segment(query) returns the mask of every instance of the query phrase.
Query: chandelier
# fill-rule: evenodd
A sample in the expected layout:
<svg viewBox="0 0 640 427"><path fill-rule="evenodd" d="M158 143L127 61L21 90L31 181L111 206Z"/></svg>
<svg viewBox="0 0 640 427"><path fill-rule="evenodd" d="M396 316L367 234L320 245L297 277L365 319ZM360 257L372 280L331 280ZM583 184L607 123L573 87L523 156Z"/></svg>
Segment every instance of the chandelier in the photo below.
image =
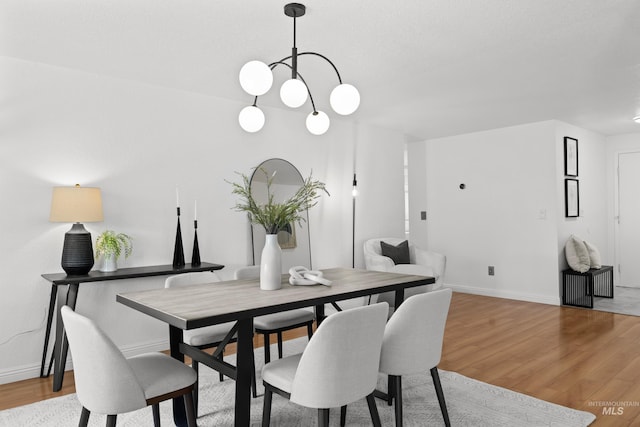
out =
<svg viewBox="0 0 640 427"><path fill-rule="evenodd" d="M293 18L293 45L291 55L268 65L263 62L255 60L246 63L241 69L239 75L240 84L247 93L255 97L253 104L242 109L239 115L240 126L246 131L251 133L259 131L263 127L265 120L264 112L257 106L258 96L262 95L269 91L273 83L273 69L280 65L288 67L291 71L291 78L283 83L280 89L280 96L283 103L291 108L297 108L305 104L308 97L313 111L307 116L306 127L313 135L322 135L327 131L330 125L330 119L326 113L317 109L309 87L303 77L298 71L298 56L312 55L322 58L330 64L336 73L339 84L332 91L330 95L330 105L335 112L341 115L349 115L356 111L360 103L360 95L357 89L349 84L343 83L337 68L326 56L315 52L298 52L296 45L296 19L304 15L307 8L302 4L296 3L291 3L284 6L285 15Z"/></svg>

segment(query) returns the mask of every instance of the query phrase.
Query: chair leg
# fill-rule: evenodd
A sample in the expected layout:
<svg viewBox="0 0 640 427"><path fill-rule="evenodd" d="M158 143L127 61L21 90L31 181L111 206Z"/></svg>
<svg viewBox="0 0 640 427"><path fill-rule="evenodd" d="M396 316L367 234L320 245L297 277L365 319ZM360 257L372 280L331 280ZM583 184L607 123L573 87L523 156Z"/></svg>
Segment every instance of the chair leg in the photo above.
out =
<svg viewBox="0 0 640 427"><path fill-rule="evenodd" d="M340 425L341 427L345 427L346 423L346 417L347 409L347 405L345 405L341 407L340 421Z"/></svg>
<svg viewBox="0 0 640 427"><path fill-rule="evenodd" d="M282 332L277 332L277 341L278 353L279 359L282 359L283 355L283 345Z"/></svg>
<svg viewBox="0 0 640 427"><path fill-rule="evenodd" d="M184 400L185 408L187 419L187 423L188 427L196 427L197 425L196 421L195 404L191 392L188 392L183 395ZM160 424L157 425L160 427Z"/></svg>
<svg viewBox="0 0 640 427"><path fill-rule="evenodd" d="M197 418L198 409L198 405L199 383L199 365L197 361L193 360L192 361L192 367L196 373L196 380L192 394L193 394L193 398L195 409L195 415Z"/></svg>
<svg viewBox="0 0 640 427"><path fill-rule="evenodd" d="M381 422L375 401L374 393L370 393L366 398L370 413L372 421L374 427L381 427Z"/></svg>
<svg viewBox="0 0 640 427"><path fill-rule="evenodd" d="M445 426L450 427L450 422L447 409L444 395L441 384L437 367L434 367L430 370L433 381L438 399L441 411L445 422Z"/></svg>
<svg viewBox="0 0 640 427"><path fill-rule="evenodd" d="M117 415L108 415L107 417L106 426L109 427L116 427Z"/></svg>
<svg viewBox="0 0 640 427"><path fill-rule="evenodd" d="M329 420L330 410L327 408L323 409L318 409L318 427L329 427Z"/></svg>
<svg viewBox="0 0 640 427"><path fill-rule="evenodd" d="M264 340L264 354L265 364L269 363L270 361L270 337L268 333L264 333L266 334L263 334Z"/></svg>
<svg viewBox="0 0 640 427"><path fill-rule="evenodd" d="M403 412L402 389L402 385L401 376L393 376L394 383L395 401L395 415L396 427L403 427Z"/></svg>
<svg viewBox="0 0 640 427"><path fill-rule="evenodd" d="M265 391L263 399L263 408L262 423L262 427L270 427L270 420L272 400L272 392L269 388L265 386Z"/></svg>
<svg viewBox="0 0 640 427"><path fill-rule="evenodd" d="M387 380L388 380L387 401L388 406L392 406L393 402L393 398L395 394L395 383L393 380L391 375L388 375Z"/></svg>
<svg viewBox="0 0 640 427"><path fill-rule="evenodd" d="M160 421L160 417L159 404L153 404L152 406L152 410L154 425L154 427L159 427L161 426Z"/></svg>
<svg viewBox="0 0 640 427"><path fill-rule="evenodd" d="M80 418L78 426L81 427L87 427L90 415L90 411L84 407L82 407L81 417Z"/></svg>
<svg viewBox="0 0 640 427"><path fill-rule="evenodd" d="M223 382L224 380L224 375L221 373L219 373L219 378L220 382ZM224 357L224 348L219 358L219 360L221 360L222 361Z"/></svg>
<svg viewBox="0 0 640 427"><path fill-rule="evenodd" d="M256 378L255 357L254 353L252 351L252 371L251 376L252 384L251 382L252 394L253 398L257 398L257 391Z"/></svg>

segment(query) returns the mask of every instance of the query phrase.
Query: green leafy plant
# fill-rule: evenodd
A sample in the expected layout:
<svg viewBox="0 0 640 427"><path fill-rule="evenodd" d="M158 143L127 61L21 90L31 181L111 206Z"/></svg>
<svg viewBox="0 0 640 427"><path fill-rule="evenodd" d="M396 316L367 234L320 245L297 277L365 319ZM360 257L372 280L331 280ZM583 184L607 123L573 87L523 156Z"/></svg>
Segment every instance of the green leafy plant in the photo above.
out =
<svg viewBox="0 0 640 427"><path fill-rule="evenodd" d="M263 226L267 234L276 234L281 230L289 229L294 222L299 223L306 220L301 213L316 205L321 191L329 195L325 187L325 184L317 180L313 180L311 176L304 180L302 185L291 198L281 203L275 202L271 188L275 174L269 175L264 169L259 170L265 174L267 183L267 204L258 204L252 195L250 178L246 174L238 173L242 179L241 183L228 182L234 187L232 193L240 196L240 200L234 207L236 211L247 212L252 223Z"/></svg>
<svg viewBox="0 0 640 427"><path fill-rule="evenodd" d="M106 230L97 237L96 242L96 256L98 257L102 255L107 256L113 255L117 260L121 255L124 250L125 258L131 255L133 248L131 241L131 237L123 233L117 233L111 230Z"/></svg>

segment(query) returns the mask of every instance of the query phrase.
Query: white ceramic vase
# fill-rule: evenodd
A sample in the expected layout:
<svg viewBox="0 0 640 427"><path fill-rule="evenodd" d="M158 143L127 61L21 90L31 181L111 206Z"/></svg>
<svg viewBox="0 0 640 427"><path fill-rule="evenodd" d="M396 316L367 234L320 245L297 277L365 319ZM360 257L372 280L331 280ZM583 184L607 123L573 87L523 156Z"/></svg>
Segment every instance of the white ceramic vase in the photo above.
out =
<svg viewBox="0 0 640 427"><path fill-rule="evenodd" d="M277 234L267 234L264 249L263 247L261 258L260 281L260 288L263 290L277 290L281 288L282 272L282 253L277 238Z"/></svg>
<svg viewBox="0 0 640 427"><path fill-rule="evenodd" d="M102 265L101 269L99 270L102 272L113 272L117 271L117 260L114 254L107 254L103 256Z"/></svg>

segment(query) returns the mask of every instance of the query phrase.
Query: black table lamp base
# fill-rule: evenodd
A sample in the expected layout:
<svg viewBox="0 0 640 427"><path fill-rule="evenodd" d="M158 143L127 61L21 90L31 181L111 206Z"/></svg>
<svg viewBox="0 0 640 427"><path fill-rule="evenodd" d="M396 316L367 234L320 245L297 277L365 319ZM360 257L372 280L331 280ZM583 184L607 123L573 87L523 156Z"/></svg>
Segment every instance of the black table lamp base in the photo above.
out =
<svg viewBox="0 0 640 427"><path fill-rule="evenodd" d="M64 271L69 275L83 275L88 273L94 265L94 260L91 235L84 227L82 223L75 223L69 231L65 235L61 265Z"/></svg>

